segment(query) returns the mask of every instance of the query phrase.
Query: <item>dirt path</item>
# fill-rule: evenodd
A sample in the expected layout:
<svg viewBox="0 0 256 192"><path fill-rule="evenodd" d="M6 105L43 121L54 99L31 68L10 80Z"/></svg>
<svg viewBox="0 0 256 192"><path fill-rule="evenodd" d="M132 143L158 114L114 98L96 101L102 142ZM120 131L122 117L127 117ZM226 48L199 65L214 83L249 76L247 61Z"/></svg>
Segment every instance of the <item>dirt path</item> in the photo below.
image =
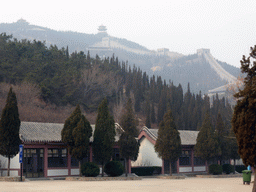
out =
<svg viewBox="0 0 256 192"><path fill-rule="evenodd" d="M132 181L75 181L46 180L38 181L14 182L0 182L0 192L43 192L47 191L62 192L78 192L82 191L95 192L165 192L169 191L176 192L252 192L252 185L244 185L241 177L239 178L187 178L184 180L178 180L156 179L152 178Z"/></svg>

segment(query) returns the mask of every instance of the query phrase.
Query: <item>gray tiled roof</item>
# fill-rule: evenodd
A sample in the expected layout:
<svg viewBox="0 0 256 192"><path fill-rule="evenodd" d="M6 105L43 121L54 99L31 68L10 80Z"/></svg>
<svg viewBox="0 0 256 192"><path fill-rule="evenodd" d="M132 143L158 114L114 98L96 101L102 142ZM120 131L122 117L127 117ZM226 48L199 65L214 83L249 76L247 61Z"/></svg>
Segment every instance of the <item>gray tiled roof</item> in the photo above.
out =
<svg viewBox="0 0 256 192"><path fill-rule="evenodd" d="M194 131L182 130L178 130L180 134L181 142L182 145L195 145L196 143L197 136L199 132L200 131ZM152 139L156 140L158 136L158 129L149 129L146 127L145 127L141 130L144 130Z"/></svg>
<svg viewBox="0 0 256 192"><path fill-rule="evenodd" d="M64 126L64 124L54 123L50 123L30 122L21 122L20 131L20 137L22 141L27 142L61 142L61 132ZM115 137L115 140L118 141L119 139L120 134L117 133ZM116 128L117 129L122 130L122 128L117 124L115 124ZM94 133L95 125L91 125ZM91 137L90 139L91 143L93 141L93 137Z"/></svg>

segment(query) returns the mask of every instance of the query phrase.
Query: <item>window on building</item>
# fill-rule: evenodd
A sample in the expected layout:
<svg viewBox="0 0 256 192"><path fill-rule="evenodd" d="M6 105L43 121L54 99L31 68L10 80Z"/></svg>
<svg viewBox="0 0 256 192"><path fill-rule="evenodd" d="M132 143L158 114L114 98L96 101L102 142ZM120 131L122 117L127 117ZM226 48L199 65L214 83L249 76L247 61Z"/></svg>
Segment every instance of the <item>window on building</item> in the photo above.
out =
<svg viewBox="0 0 256 192"><path fill-rule="evenodd" d="M205 161L203 160L199 157L196 157L195 155L194 160L194 165L196 166L200 166L205 165Z"/></svg>
<svg viewBox="0 0 256 192"><path fill-rule="evenodd" d="M113 151L112 156L112 160L115 161L120 161L120 152L119 148L114 148Z"/></svg>
<svg viewBox="0 0 256 192"><path fill-rule="evenodd" d="M67 149L55 148L52 148L48 149L48 167L67 167Z"/></svg>
<svg viewBox="0 0 256 192"><path fill-rule="evenodd" d="M191 165L191 151L189 150L186 150L182 151L182 154L179 159L179 165Z"/></svg>
<svg viewBox="0 0 256 192"><path fill-rule="evenodd" d="M78 167L79 166L79 162L76 158L72 157L71 158L71 167ZM90 158L86 157L82 159L84 160L81 161L81 165L86 162L89 162L89 159Z"/></svg>

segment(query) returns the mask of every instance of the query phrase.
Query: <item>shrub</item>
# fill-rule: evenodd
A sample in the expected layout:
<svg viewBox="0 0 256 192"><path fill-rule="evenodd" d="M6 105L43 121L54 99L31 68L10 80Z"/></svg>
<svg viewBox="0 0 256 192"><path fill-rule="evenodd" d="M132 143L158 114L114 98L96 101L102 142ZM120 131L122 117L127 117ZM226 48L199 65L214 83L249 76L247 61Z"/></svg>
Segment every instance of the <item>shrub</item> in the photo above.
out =
<svg viewBox="0 0 256 192"><path fill-rule="evenodd" d="M217 164L213 164L209 166L209 173L215 175L223 174L222 173L222 166Z"/></svg>
<svg viewBox="0 0 256 192"><path fill-rule="evenodd" d="M157 175L161 174L162 170L162 167L158 166L153 166L154 169L153 174L157 174Z"/></svg>
<svg viewBox="0 0 256 192"><path fill-rule="evenodd" d="M229 174L234 172L234 166L230 164L223 164L222 167L224 173Z"/></svg>
<svg viewBox="0 0 256 192"><path fill-rule="evenodd" d="M247 170L248 169L244 166L246 165L237 165L236 164L235 169L238 173L242 173L243 170Z"/></svg>
<svg viewBox="0 0 256 192"><path fill-rule="evenodd" d="M81 165L81 171L82 175L86 176L87 177L95 177L99 175L100 170L97 164L92 162L87 162Z"/></svg>
<svg viewBox="0 0 256 192"><path fill-rule="evenodd" d="M131 168L131 172L134 173L139 176L146 176L153 175L154 169L154 167L133 167L135 168Z"/></svg>
<svg viewBox="0 0 256 192"><path fill-rule="evenodd" d="M122 175L124 172L124 168L121 162L117 161L111 161L107 163L104 168L104 172L109 176L113 177Z"/></svg>

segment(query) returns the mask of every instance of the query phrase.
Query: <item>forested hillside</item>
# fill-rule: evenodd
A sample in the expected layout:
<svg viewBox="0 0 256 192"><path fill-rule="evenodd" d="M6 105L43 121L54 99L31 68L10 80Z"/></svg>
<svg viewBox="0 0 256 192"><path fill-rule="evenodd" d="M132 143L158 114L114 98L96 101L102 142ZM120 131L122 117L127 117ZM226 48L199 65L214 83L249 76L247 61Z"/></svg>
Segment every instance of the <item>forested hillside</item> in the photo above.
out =
<svg viewBox="0 0 256 192"><path fill-rule="evenodd" d="M0 23L0 33L5 33L9 35L12 35L19 40L25 39L33 41L35 39L38 41L45 42L44 46L50 47L51 45L55 45L59 48L68 46L70 53L83 51L85 54L89 49L93 58L97 53L100 58L108 57L111 58L113 53L121 60L128 61L128 65L130 65L132 69L134 64L150 76L161 76L163 80L169 81L170 78L175 86L182 85L182 87L186 87L188 82L190 82L190 86L191 92L196 94L200 91L204 94L211 90L226 84L227 82L221 79L219 75L213 70L207 61L196 54L186 56L178 53L170 52L163 54L159 54L157 51L149 50L145 47L134 42L121 38L114 37L106 33L88 34L69 31L57 31L41 26L33 25L22 19L21 19L13 23ZM103 41L103 37L107 37L116 44L120 44L120 47L110 46L109 49L90 49L90 48ZM240 74L240 69L222 62L218 61L223 68L236 77ZM139 54L130 50L130 48L148 52L148 54ZM124 47L129 48L125 50Z"/></svg>
<svg viewBox="0 0 256 192"><path fill-rule="evenodd" d="M95 123L95 113L99 104L105 96L108 99L109 105L116 122L119 122L120 115L124 104L130 96L132 99L140 128L147 122L147 126L154 127L162 120L167 108L171 108L178 129L196 130L201 126L204 115L207 110L211 111L214 123L218 113L221 113L223 119L228 128L232 112L229 104L225 102L225 98L221 100L216 97L211 108L208 96L202 96L200 92L192 95L189 84L184 95L182 85L176 86L171 83L162 80L161 76L154 76L150 77L139 68L128 66L124 61L119 61L117 57L113 56L102 60L96 54L95 58L90 56L90 53L78 52L69 53L68 47L59 49L53 45L48 48L44 43L35 40L31 42L27 40L18 41L5 34L0 34L0 109L4 108L8 86L13 85L18 99L20 115L22 121L64 122L74 108L75 105L80 104L84 112L88 116L91 123Z"/></svg>

